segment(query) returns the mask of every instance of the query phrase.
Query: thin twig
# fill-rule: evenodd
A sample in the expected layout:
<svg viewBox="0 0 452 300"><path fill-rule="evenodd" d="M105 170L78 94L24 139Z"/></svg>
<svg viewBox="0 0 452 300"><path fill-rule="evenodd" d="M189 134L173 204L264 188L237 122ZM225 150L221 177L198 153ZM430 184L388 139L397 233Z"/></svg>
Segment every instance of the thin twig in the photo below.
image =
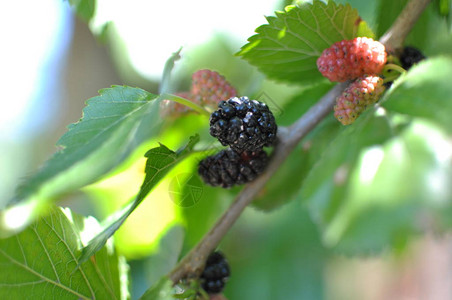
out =
<svg viewBox="0 0 452 300"><path fill-rule="evenodd" d="M402 46L404 41L414 25L431 0L412 0L407 3L405 7L391 27L380 39L380 42L384 44L389 52L392 52L396 49Z"/></svg>
<svg viewBox="0 0 452 300"><path fill-rule="evenodd" d="M264 173L254 181L246 186L239 194L226 212L220 218L210 230L203 238L178 264L169 275L170 278L175 284L184 278L198 276L203 267L207 256L213 251L241 214L246 207L252 202L255 197L263 188L267 182L279 168L291 152L304 136L310 132L326 115L330 113L335 100L342 92L349 83L342 83L335 86L312 107L298 120L291 126L278 131L279 143L274 150L271 162ZM413 0L409 2L393 25L383 37L380 41L388 48L393 49L402 45L403 41L430 0Z"/></svg>

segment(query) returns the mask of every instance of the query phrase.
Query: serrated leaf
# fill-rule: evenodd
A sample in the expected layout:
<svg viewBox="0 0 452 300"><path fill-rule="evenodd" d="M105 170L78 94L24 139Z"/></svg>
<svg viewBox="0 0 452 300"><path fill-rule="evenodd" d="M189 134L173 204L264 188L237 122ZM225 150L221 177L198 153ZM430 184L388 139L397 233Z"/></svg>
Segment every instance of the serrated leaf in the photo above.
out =
<svg viewBox="0 0 452 300"><path fill-rule="evenodd" d="M145 178L138 194L133 201L124 208L112 216L109 221L102 231L90 240L87 246L83 248L82 254L79 260L82 263L86 261L100 249L101 249L108 239L115 233L128 217L145 198L148 194L168 172L188 155L199 140L199 135L191 137L188 143L176 152L172 151L162 144L158 147L150 149L145 155L147 158L145 169Z"/></svg>
<svg viewBox="0 0 452 300"><path fill-rule="evenodd" d="M141 89L124 86L115 86L111 88L101 90L99 96L89 99L83 113L82 120L69 126L67 131L56 144L61 149L55 153L36 174L27 179L18 189L15 197L9 204L32 202L38 206L63 193L71 191L93 182L123 161L135 148L154 134L158 129L159 122L157 118L159 107L158 97ZM0 218L6 219L6 210ZM22 223L26 224L28 220L24 219ZM0 228L9 231L7 227Z"/></svg>
<svg viewBox="0 0 452 300"><path fill-rule="evenodd" d="M176 299L173 295L174 292L172 286L173 284L171 280L170 280L166 277L162 277L158 282L144 293L140 299L141 300L172 300Z"/></svg>
<svg viewBox="0 0 452 300"><path fill-rule="evenodd" d="M74 8L77 14L81 19L87 23L89 23L93 16L94 16L96 7L96 0L69 0L70 5Z"/></svg>
<svg viewBox="0 0 452 300"><path fill-rule="evenodd" d="M277 80L298 83L312 82L323 78L321 74L317 69L316 62L322 51L338 41L352 39L357 36L361 19L358 15L358 12L349 5L338 5L331 1L326 4L317 0L312 5L307 3L296 6L287 6L285 12L276 12L276 17L267 17L268 24L262 25L256 29L257 34L248 39L248 44L242 47L238 54L258 68L269 77ZM368 32L362 28L362 33Z"/></svg>
<svg viewBox="0 0 452 300"><path fill-rule="evenodd" d="M388 94L384 99L383 106L388 110L415 117L425 118L444 127L448 132L452 132L452 118L450 117L452 113L452 86L449 79L452 78L452 59L444 57L439 57L426 60L413 67L407 74L398 80Z"/></svg>
<svg viewBox="0 0 452 300"><path fill-rule="evenodd" d="M0 295L0 299L39 299L50 298L67 299L126 299L126 295L121 290L121 278L126 278L120 260L112 247L105 247L100 251L89 261L81 265L79 269L74 272L82 243L80 235L82 230L91 230L89 223L81 217L72 213L67 209L53 208L48 215L40 219L19 234L6 239L0 239Z"/></svg>

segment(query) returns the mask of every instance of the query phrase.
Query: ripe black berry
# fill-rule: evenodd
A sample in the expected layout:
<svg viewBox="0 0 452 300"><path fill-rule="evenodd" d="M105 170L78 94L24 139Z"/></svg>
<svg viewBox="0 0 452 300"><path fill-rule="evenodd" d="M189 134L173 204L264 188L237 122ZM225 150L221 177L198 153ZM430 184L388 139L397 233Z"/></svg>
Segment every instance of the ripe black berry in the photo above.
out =
<svg viewBox="0 0 452 300"><path fill-rule="evenodd" d="M228 188L234 185L240 185L251 181L258 177L264 170L268 161L268 157L265 151L261 150L253 152L247 151L239 153L231 149L227 149L221 151L215 155L207 157L199 163L198 169L198 173L205 183L214 186L220 186L224 188Z"/></svg>
<svg viewBox="0 0 452 300"><path fill-rule="evenodd" d="M226 101L220 101L218 110L212 113L210 119L210 134L218 139L224 146L229 146L236 151L241 152L246 150L251 151L255 151L260 149L264 146L272 146L276 139L277 126L273 115L266 104L255 100L249 100L248 97L233 97Z"/></svg>
<svg viewBox="0 0 452 300"><path fill-rule="evenodd" d="M413 47L408 46L403 49L403 51L400 56L400 61L402 65L402 67L406 70L410 69L413 65L426 58L422 53L421 51Z"/></svg>
<svg viewBox="0 0 452 300"><path fill-rule="evenodd" d="M222 253L218 252L214 252L210 254L206 262L206 265L204 270L200 277L203 289L210 294L215 294L219 293L223 290L224 286L230 275L230 270L229 265Z"/></svg>

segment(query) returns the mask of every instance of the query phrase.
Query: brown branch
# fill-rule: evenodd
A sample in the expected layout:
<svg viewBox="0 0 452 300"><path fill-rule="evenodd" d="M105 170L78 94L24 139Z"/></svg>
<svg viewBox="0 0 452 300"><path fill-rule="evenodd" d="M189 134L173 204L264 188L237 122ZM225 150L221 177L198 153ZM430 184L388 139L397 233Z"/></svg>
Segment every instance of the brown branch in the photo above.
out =
<svg viewBox="0 0 452 300"><path fill-rule="evenodd" d="M336 98L337 98L349 83L341 83L334 87L313 106L298 120L293 125L288 128L281 128L278 131L279 142L275 149L270 163L266 170L261 176L251 183L246 186L239 194L229 208L203 238L179 263L168 276L175 284L184 278L195 277L199 275L203 267L207 257L216 247L244 210L264 187L267 182L276 172L294 148L326 115L330 113ZM399 47L430 0L413 0L409 2L393 25L381 39L385 46L391 49Z"/></svg>
<svg viewBox="0 0 452 300"><path fill-rule="evenodd" d="M392 52L396 49L401 47L404 41L414 25L431 0L413 0L408 2L403 10L389 30L380 38L380 42L382 42L386 47L388 52Z"/></svg>

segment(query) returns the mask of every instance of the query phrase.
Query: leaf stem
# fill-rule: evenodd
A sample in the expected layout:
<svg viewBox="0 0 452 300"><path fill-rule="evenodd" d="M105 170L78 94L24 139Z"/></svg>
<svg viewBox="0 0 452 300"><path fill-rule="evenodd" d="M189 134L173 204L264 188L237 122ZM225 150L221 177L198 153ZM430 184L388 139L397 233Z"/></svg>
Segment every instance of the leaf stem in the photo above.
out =
<svg viewBox="0 0 452 300"><path fill-rule="evenodd" d="M278 134L279 142L274 151L272 158L265 172L254 181L244 187L235 200L203 238L178 264L169 274L169 278L175 283L179 282L183 278L197 277L201 271L207 257L217 246L221 240L239 217L246 207L264 187L267 182L279 168L291 152L300 141L305 136L327 115L331 112L336 97L340 95L350 82L348 82L338 84L334 87L325 95L299 119L287 129L278 130ZM382 38L380 42L384 43L387 49L394 49L401 46L405 38L412 28L420 15L430 1L431 0L411 0L406 6L393 25Z"/></svg>
<svg viewBox="0 0 452 300"><path fill-rule="evenodd" d="M203 115L209 118L211 113L201 106L187 99L171 94L164 93L162 96L163 99L167 99L181 104L189 107L196 111L202 115Z"/></svg>
<svg viewBox="0 0 452 300"><path fill-rule="evenodd" d="M386 64L384 68L384 72L385 71L393 70L401 74L405 73L406 71L406 70L398 65L394 64Z"/></svg>

